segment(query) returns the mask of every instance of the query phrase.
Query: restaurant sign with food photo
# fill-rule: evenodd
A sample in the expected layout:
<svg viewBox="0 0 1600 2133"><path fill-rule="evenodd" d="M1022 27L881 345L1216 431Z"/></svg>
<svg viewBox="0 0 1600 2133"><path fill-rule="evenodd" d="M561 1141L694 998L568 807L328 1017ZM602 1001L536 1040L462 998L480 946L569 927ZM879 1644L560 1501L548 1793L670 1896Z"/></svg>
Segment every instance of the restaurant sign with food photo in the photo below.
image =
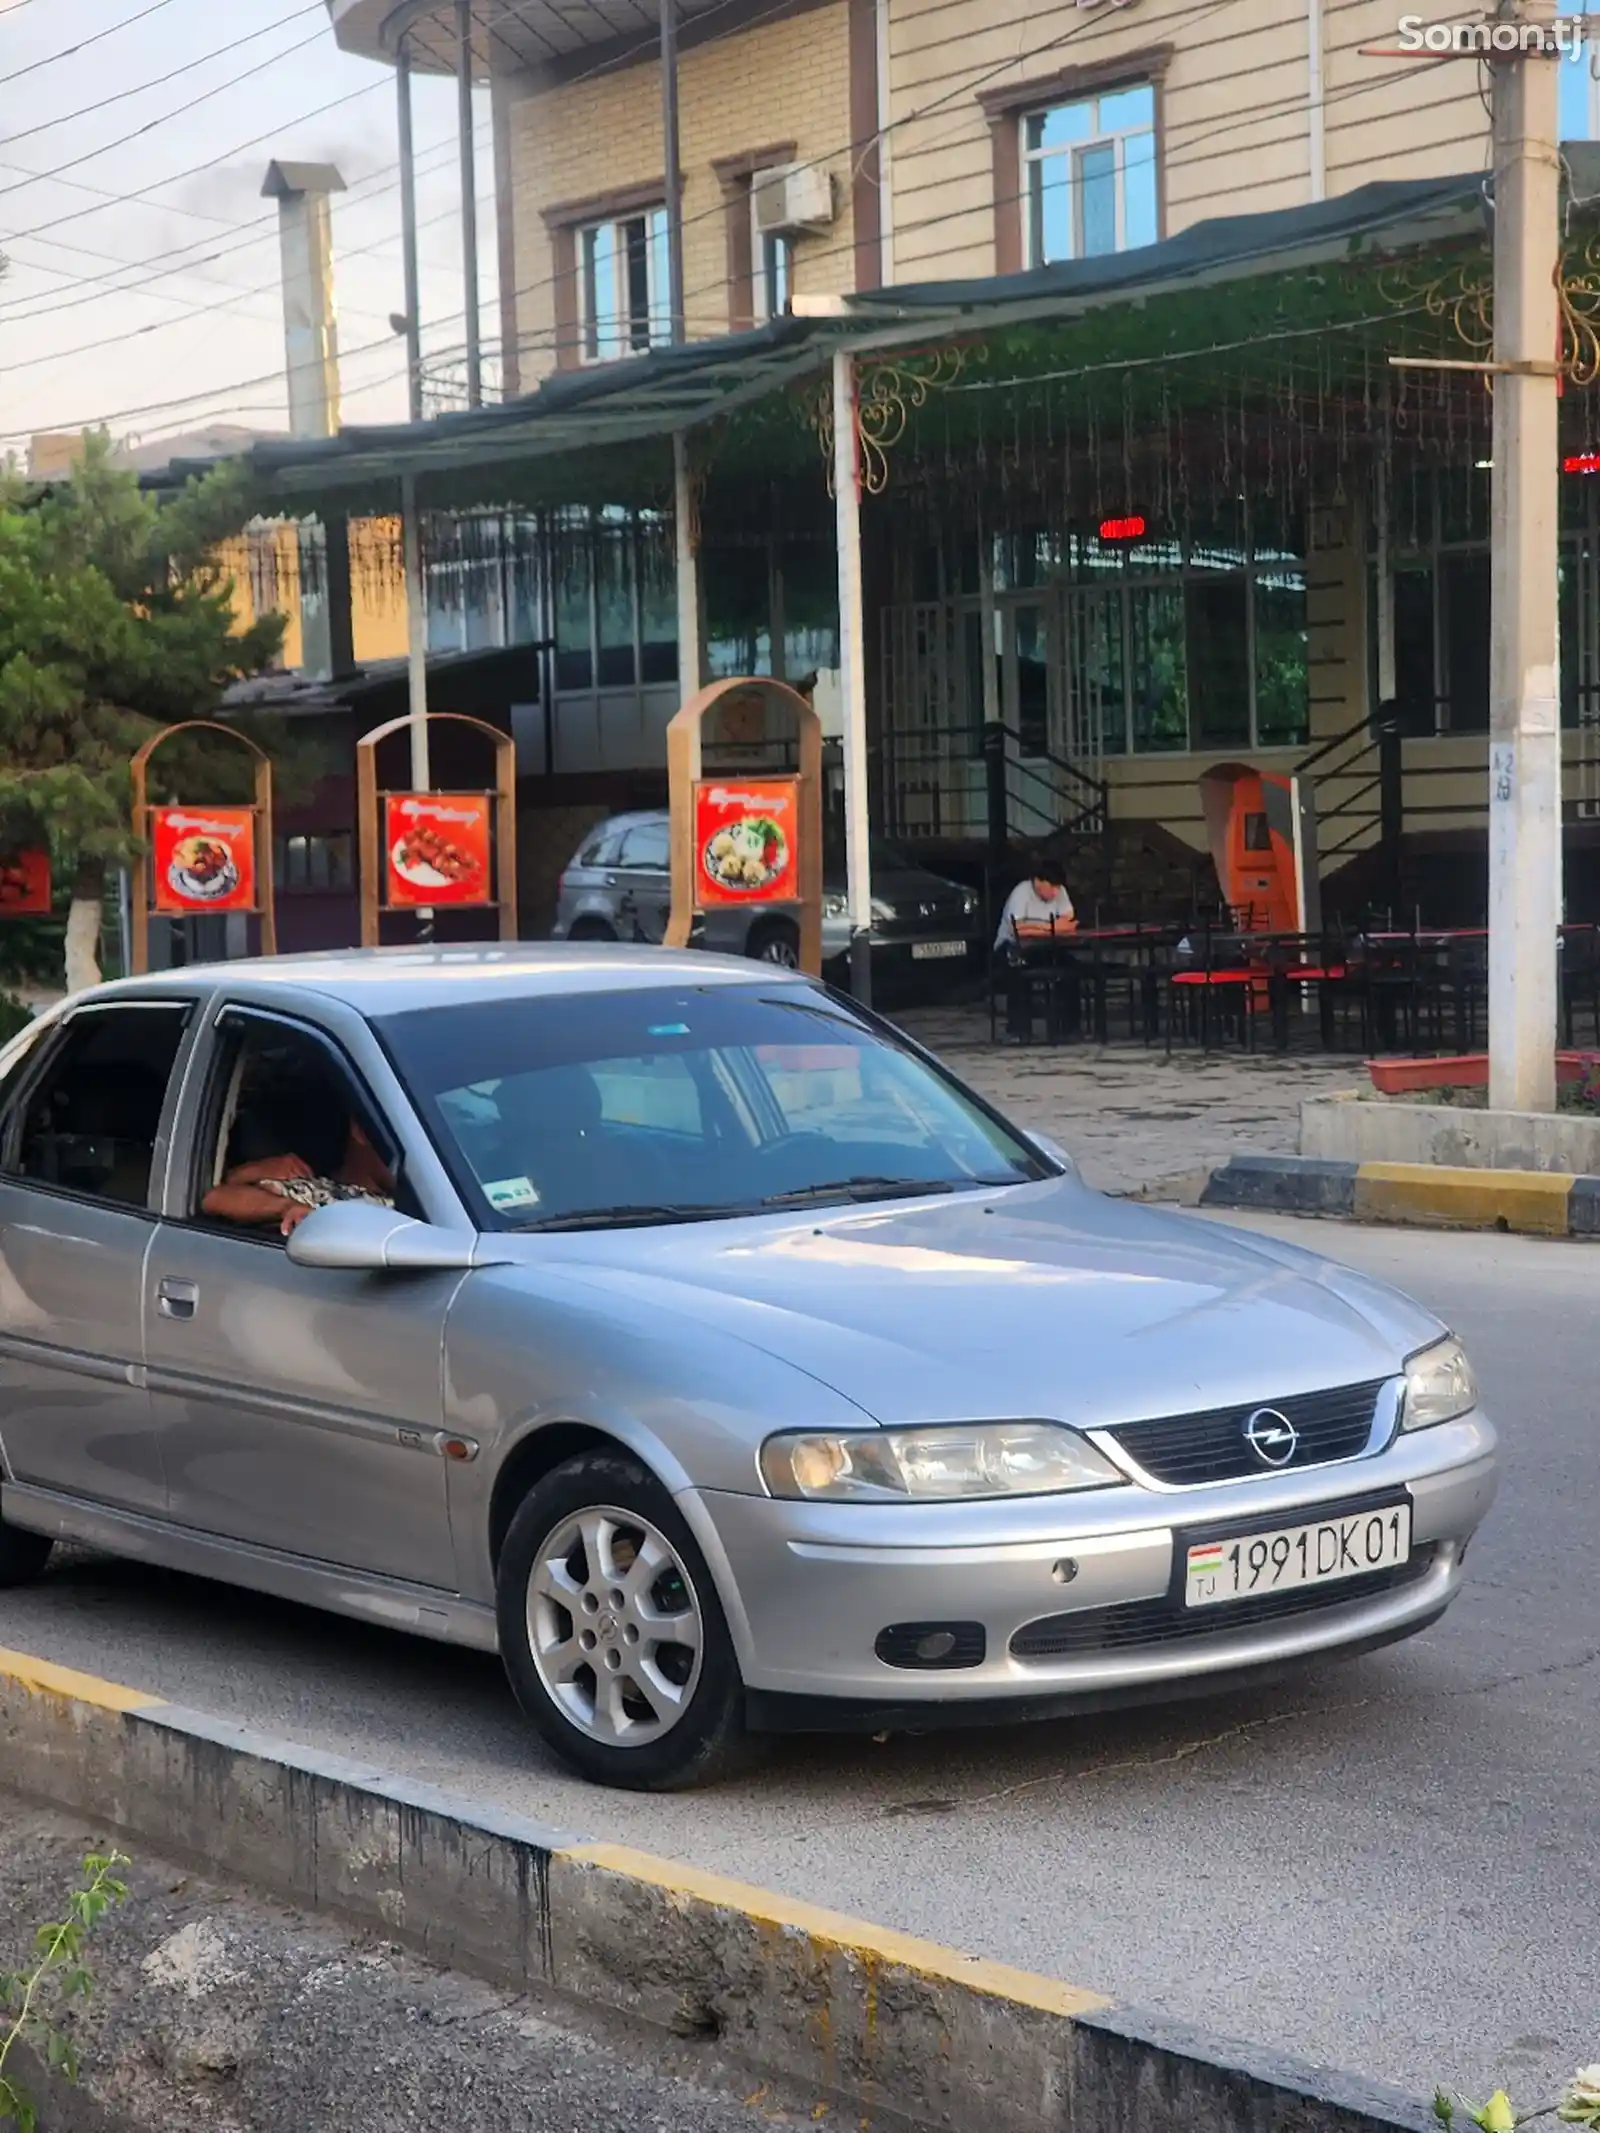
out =
<svg viewBox="0 0 1600 2133"><path fill-rule="evenodd" d="M701 906L798 901L798 780L789 778L744 780L737 785L709 782L697 785L695 795L696 900Z"/></svg>
<svg viewBox="0 0 1600 2133"><path fill-rule="evenodd" d="M51 858L47 847L12 849L0 857L0 917L49 916L53 908L53 892Z"/></svg>
<svg viewBox="0 0 1600 2133"><path fill-rule="evenodd" d="M486 794L402 794L386 795L387 903L391 906L419 907L480 905L492 901L491 868L490 796Z"/></svg>
<svg viewBox="0 0 1600 2133"><path fill-rule="evenodd" d="M250 911L256 909L255 814L249 807L221 807L202 811L176 806L152 809L150 819L155 909L173 915L203 912Z"/></svg>

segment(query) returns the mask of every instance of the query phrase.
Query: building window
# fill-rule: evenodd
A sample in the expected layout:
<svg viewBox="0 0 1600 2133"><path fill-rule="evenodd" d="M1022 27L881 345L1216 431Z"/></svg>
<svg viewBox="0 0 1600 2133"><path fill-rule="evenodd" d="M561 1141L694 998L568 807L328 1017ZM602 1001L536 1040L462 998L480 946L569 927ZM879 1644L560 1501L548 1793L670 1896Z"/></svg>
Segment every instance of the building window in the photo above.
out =
<svg viewBox="0 0 1600 2133"><path fill-rule="evenodd" d="M276 888L282 893L293 894L348 892L354 887L353 842L349 831L326 833L298 834L277 838L274 867Z"/></svg>
<svg viewBox="0 0 1600 2133"><path fill-rule="evenodd" d="M752 310L754 321L760 325L787 312L791 294L793 257L792 239L786 235L762 231L757 223L756 198L753 190L750 210L751 222Z"/></svg>
<svg viewBox="0 0 1600 2133"><path fill-rule="evenodd" d="M1023 169L1028 265L1038 266L1064 260L1100 256L1149 244L1157 241L1158 223L1154 87L1146 83L1066 103L1026 116L1023 121Z"/></svg>
<svg viewBox="0 0 1600 2133"><path fill-rule="evenodd" d="M995 580L1002 610L1013 619L1015 676L1003 675L1002 692L1024 753L1108 756L1303 747L1310 736L1310 679L1305 567L1291 528L1279 540L1151 538L1128 547L1087 536L1001 536L996 545Z"/></svg>
<svg viewBox="0 0 1600 2133"><path fill-rule="evenodd" d="M670 340L670 277L666 210L662 207L584 227L577 232L581 343L585 360L597 363L643 352Z"/></svg>
<svg viewBox="0 0 1600 2133"><path fill-rule="evenodd" d="M677 676L675 544L669 515L614 507L571 507L552 516L550 560L556 645L555 682L558 693L675 684Z"/></svg>

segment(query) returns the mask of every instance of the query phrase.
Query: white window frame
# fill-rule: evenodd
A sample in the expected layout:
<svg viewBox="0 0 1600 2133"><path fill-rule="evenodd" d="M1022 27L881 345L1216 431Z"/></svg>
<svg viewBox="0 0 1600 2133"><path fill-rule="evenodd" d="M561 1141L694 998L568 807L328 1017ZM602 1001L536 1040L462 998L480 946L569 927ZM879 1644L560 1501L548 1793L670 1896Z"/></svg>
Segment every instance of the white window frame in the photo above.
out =
<svg viewBox="0 0 1600 2133"><path fill-rule="evenodd" d="M764 173L753 173L749 208L751 256L751 314L757 326L783 314L793 293L794 243L791 236L764 233L757 224L757 181ZM784 260L783 287L775 304L769 261L769 247Z"/></svg>
<svg viewBox="0 0 1600 2133"><path fill-rule="evenodd" d="M1023 113L1019 122L1023 182L1024 256L1029 268L1051 263L1041 255L1043 189L1055 166L1066 165L1070 218L1071 247L1067 258L1084 258L1082 160L1086 155L1109 146L1114 152L1115 253L1127 249L1127 149L1130 141L1150 139L1152 166L1157 162L1158 142L1155 103L1158 92L1155 81L1126 80L1106 89L1046 104ZM1032 147L1029 138L1032 127L1059 112L1087 108L1092 112L1092 130L1081 140L1050 147ZM1149 90L1153 106L1149 122L1105 131L1099 127L1099 106L1106 100L1142 88Z"/></svg>
<svg viewBox="0 0 1600 2133"><path fill-rule="evenodd" d="M580 225L574 231L580 354L583 364L597 364L624 359L670 342L671 332L665 205L654 204ZM626 281L629 228L642 223L645 233L646 313L641 321L633 311ZM596 285L603 268L597 254L597 242L603 235L609 237L613 307L602 310Z"/></svg>

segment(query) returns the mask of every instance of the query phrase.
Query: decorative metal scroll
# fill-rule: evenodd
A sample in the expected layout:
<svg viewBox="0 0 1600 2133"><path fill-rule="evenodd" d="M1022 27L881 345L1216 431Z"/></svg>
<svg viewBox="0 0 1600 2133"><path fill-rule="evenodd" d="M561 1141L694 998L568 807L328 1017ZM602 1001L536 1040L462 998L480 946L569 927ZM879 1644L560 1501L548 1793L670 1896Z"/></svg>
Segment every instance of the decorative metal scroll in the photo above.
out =
<svg viewBox="0 0 1600 2133"><path fill-rule="evenodd" d="M1493 262L1479 252L1455 260L1442 271L1424 272L1402 266L1389 267L1378 277L1384 300L1447 324L1473 357L1491 360L1494 346ZM1594 232L1563 250L1555 277L1561 324L1561 342L1558 360L1562 376L1578 388L1600 383L1600 232Z"/></svg>
<svg viewBox="0 0 1600 2133"><path fill-rule="evenodd" d="M880 495L889 487L890 455L905 436L912 414L926 405L932 393L948 389L961 376L973 351L961 345L923 352L897 352L889 357L862 357L857 360L857 426L861 490L866 495ZM829 493L834 494L834 414L831 381L813 394L807 413L825 459Z"/></svg>

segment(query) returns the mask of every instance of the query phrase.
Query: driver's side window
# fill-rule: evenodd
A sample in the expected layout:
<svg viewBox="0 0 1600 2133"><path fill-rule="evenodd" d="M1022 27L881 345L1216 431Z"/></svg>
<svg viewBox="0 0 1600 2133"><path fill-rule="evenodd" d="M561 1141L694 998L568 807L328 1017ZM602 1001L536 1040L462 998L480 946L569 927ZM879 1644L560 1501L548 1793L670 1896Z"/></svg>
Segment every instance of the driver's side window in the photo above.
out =
<svg viewBox="0 0 1600 2133"><path fill-rule="evenodd" d="M362 1200L414 1212L401 1172L397 1142L333 1045L308 1030L245 1015L224 1017L196 1148L190 1218L230 1231L282 1242L311 1211L339 1201Z"/></svg>

